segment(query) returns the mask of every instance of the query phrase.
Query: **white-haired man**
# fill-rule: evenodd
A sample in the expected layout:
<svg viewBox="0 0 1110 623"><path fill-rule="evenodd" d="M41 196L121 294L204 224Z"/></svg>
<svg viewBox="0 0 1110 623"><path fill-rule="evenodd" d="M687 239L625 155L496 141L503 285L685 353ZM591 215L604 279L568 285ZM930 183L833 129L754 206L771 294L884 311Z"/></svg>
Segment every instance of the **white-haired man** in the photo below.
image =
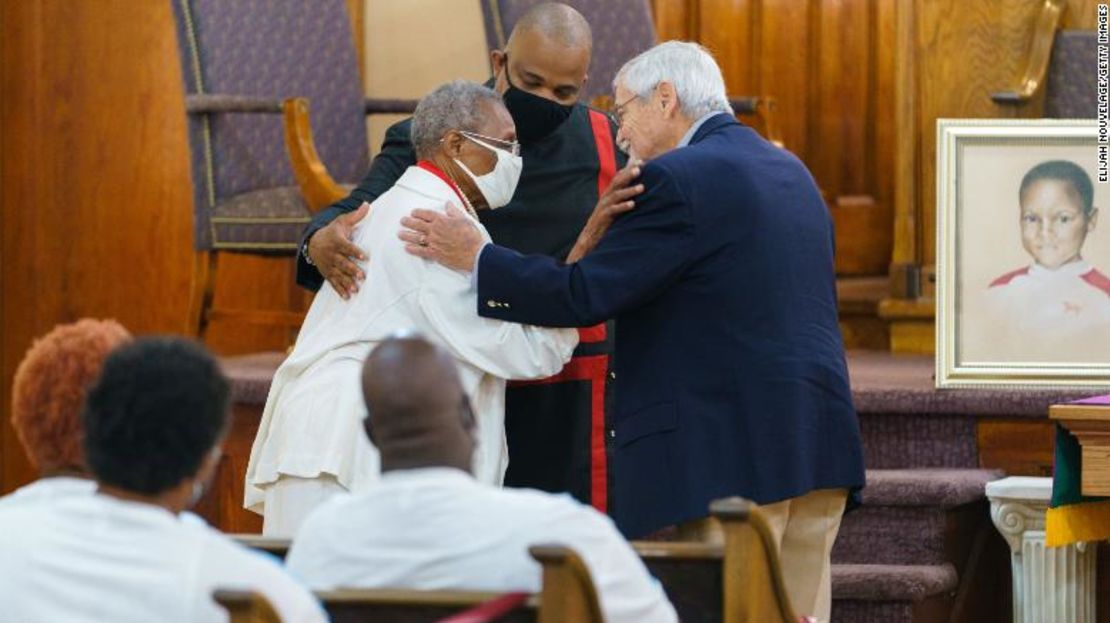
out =
<svg viewBox="0 0 1110 623"><path fill-rule="evenodd" d="M692 43L665 42L629 61L614 80L618 138L631 156L646 160L641 177L645 189L634 210L618 218L585 258L567 265L484 243L458 215L414 211L401 232L410 252L475 274L481 316L548 326L578 326L617 318L615 408L608 430L613 474L612 514L625 535L636 538L669 525L703 528L710 500L737 494L763 504L778 540L788 590L797 611L827 619L830 611L830 554L848 493L864 485L862 450L838 325L831 220L812 177L798 159L764 140L732 117L719 67L708 52Z"/></svg>

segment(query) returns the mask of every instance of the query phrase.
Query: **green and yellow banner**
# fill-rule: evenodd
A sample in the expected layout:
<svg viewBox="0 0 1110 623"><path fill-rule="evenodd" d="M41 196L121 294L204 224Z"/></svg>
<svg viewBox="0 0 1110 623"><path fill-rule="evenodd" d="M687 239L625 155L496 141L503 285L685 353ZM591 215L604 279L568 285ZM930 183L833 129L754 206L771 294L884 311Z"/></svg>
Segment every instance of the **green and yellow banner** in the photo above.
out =
<svg viewBox="0 0 1110 623"><path fill-rule="evenodd" d="M1056 433L1052 498L1046 516L1046 546L1063 546L1078 542L1086 542L1110 539L1110 498L1085 496L1081 494L1081 447L1075 436L1057 423ZM1103 396L1081 401L1077 404L1105 404L1110 408L1110 396Z"/></svg>

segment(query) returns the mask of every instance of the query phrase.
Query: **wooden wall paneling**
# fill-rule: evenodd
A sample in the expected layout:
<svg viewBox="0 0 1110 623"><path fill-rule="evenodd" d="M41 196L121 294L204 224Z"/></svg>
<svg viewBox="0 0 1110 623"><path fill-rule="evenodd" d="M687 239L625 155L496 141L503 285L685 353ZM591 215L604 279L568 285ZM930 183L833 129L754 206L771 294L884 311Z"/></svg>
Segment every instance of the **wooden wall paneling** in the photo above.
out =
<svg viewBox="0 0 1110 623"><path fill-rule="evenodd" d="M1054 456L1055 425L1047 419L1031 420L982 419L977 423L977 443L980 467L990 469L1001 469L1008 475L1045 477L1052 475Z"/></svg>
<svg viewBox="0 0 1110 623"><path fill-rule="evenodd" d="M991 93L1014 83L1023 70L1035 22L1041 8L1041 0L980 0L971 4L960 0L914 0L918 8L915 33L916 55L921 79L917 85L918 114L921 143L918 194L919 223L917 243L921 251L918 259L926 269L935 265L936 205L935 173L936 135L936 119L944 117L1006 118L1011 117L1041 117L1043 108L1042 100L1017 108L997 105L990 98Z"/></svg>
<svg viewBox="0 0 1110 623"><path fill-rule="evenodd" d="M365 26L366 4L367 0L345 0L347 5L348 15L351 25L351 30L353 38L360 77L364 87L366 83L365 66L365 51L366 45Z"/></svg>
<svg viewBox="0 0 1110 623"><path fill-rule="evenodd" d="M815 147L807 156L807 163L827 195L834 198L846 194L860 194L866 190L867 162L867 94L869 75L868 2L859 0L825 0L814 3L816 10L812 16L809 37L816 47L816 63L811 65L812 77L810 81L816 88L811 106L814 113L811 123L811 142Z"/></svg>
<svg viewBox="0 0 1110 623"><path fill-rule="evenodd" d="M655 0L656 20L661 39L689 34L716 54L730 94L773 96L786 147L807 163L827 199L837 231L837 273L843 277L858 277L872 284L872 278L887 279L891 257L894 185L893 169L895 56L891 50L894 42L896 0ZM853 287L866 298L849 302L852 311L844 335L859 336L856 346L885 342L886 335L873 320L886 284L877 282L875 290Z"/></svg>
<svg viewBox="0 0 1110 623"><path fill-rule="evenodd" d="M776 100L778 119L784 142L788 149L804 161L810 156L808 134L811 106L810 87L813 76L812 68L816 49L815 42L811 36L799 34L799 27L808 28L814 1L800 2L796 0L763 0L760 23L762 54L756 61L760 64L761 84L754 86L758 91L751 94L772 97Z"/></svg>
<svg viewBox="0 0 1110 623"><path fill-rule="evenodd" d="M698 41L713 53L719 63L729 94L743 95L756 94L760 83L760 37L759 18L761 11L762 0L700 0L696 3L698 30Z"/></svg>
<svg viewBox="0 0 1110 623"><path fill-rule="evenodd" d="M295 284L295 260L290 256L267 256L239 253L220 252L213 306L223 308L306 311L312 295ZM287 327L251 324L238 320L216 320L210 323L205 338L205 344L220 355L232 355L271 350L283 350L291 344L296 333Z"/></svg>
<svg viewBox="0 0 1110 623"><path fill-rule="evenodd" d="M1015 85L1024 67L1034 25L1043 0L982 0L971 4L957 0L907 0L896 5L895 150L894 164L895 192L894 249L891 270L892 298L883 302L879 312L891 322L892 347L896 350L931 353L933 349L933 335L936 216L936 119L947 117L995 118L1040 117L1043 109L1043 94L1023 107L1001 106L990 100L990 93Z"/></svg>
<svg viewBox="0 0 1110 623"><path fill-rule="evenodd" d="M0 72L3 97L0 103L0 167L3 177L0 186L0 293L0 331L0 390L3 479L0 488L6 492L34 477L8 424L11 376L33 338L58 324L86 316L116 318L135 333L185 332L193 261L191 199L182 84L169 2L51 0L40 2L3 2L0 7L4 35L0 44Z"/></svg>
<svg viewBox="0 0 1110 623"><path fill-rule="evenodd" d="M873 121L872 150L872 193L884 216L885 222L884 236L880 239L883 245L882 254L886 263L881 272L888 275L893 249L893 235L895 180L895 161L893 157L896 146L896 102L893 96L897 82L896 69L896 27L895 10L901 0L875 0L872 15L872 60L874 71L869 97L873 98L870 108Z"/></svg>
<svg viewBox="0 0 1110 623"><path fill-rule="evenodd" d="M697 25L696 20L698 0L651 0L651 4L654 24L658 41L675 40L697 40Z"/></svg>
<svg viewBox="0 0 1110 623"><path fill-rule="evenodd" d="M876 198L890 179L878 176L876 166L882 159L876 131L878 102L883 98L878 94L879 4L877 0L857 1L828 0L813 3L809 38L816 48L811 65L810 142L813 146L806 159L829 200L837 231L837 272L841 275L871 275L885 273L889 261L889 204L880 204Z"/></svg>
<svg viewBox="0 0 1110 623"><path fill-rule="evenodd" d="M914 0L897 2L894 12L895 23L894 32L894 126L893 172L894 188L893 241L891 273L892 298L907 299L917 297L916 269L918 265L919 247L916 233L918 217L916 206L920 141L920 131L917 115L917 68L915 62L914 32L917 8Z"/></svg>

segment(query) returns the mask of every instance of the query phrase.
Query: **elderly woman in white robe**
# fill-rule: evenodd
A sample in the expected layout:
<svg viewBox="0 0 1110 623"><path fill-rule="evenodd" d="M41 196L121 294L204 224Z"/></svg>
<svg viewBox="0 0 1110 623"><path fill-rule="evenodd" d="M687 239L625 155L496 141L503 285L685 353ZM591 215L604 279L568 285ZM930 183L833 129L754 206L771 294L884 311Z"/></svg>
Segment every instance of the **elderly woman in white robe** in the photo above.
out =
<svg viewBox="0 0 1110 623"><path fill-rule="evenodd" d="M354 232L353 241L369 255L365 285L347 301L327 284L314 299L294 348L275 375L252 451L245 484L245 508L264 514L264 534L290 537L313 509L336 492L361 490L378 479L378 455L362 432L361 420L367 416L360 393L359 376L362 362L381 340L402 331L413 331L446 348L456 360L478 424L478 440L473 473L482 482L500 485L508 461L504 430L504 392L506 380L544 378L560 371L578 342L575 330L539 328L478 317L476 295L469 276L407 254L398 235L400 219L416 208L445 211L450 203L463 211L488 240L488 235L477 219L476 210L500 208L512 198L522 167L513 121L496 92L471 82L457 81L440 87L421 100L412 120L412 140L419 162L407 170L390 190L379 197Z"/></svg>

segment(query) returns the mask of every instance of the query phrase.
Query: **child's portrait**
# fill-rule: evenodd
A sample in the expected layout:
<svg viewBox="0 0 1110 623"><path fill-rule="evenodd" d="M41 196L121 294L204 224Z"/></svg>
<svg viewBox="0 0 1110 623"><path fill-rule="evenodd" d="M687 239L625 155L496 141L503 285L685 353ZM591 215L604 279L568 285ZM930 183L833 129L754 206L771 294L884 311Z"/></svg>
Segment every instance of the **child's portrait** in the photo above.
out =
<svg viewBox="0 0 1110 623"><path fill-rule="evenodd" d="M1097 151L1087 147L1044 145L1022 149L984 145L964 148L958 193L961 206L958 216L957 257L958 360L967 363L998 364L1072 364L1110 362L1110 278L1104 270L1110 269L1110 232L1099 228L1099 207L1109 205L1106 189L1094 183Z"/></svg>

